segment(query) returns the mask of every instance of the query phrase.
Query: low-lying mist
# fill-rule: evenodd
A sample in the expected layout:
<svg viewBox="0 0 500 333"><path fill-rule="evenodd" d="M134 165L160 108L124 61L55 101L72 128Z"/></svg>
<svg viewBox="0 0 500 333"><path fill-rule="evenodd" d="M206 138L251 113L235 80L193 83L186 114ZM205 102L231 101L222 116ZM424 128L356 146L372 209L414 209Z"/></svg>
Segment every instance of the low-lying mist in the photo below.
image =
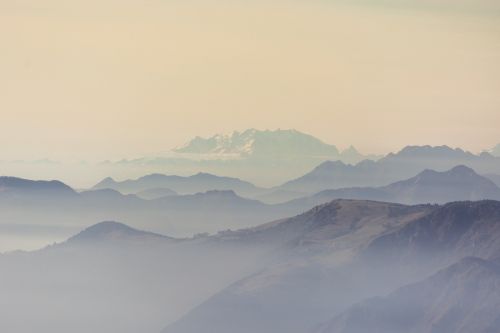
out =
<svg viewBox="0 0 500 333"><path fill-rule="evenodd" d="M118 224L96 226L103 229L96 231L90 229L64 243L51 246L35 252L16 252L0 256L0 289L3 296L0 302L0 332L157 332L221 289L246 275L258 270L269 258L263 257L266 248L249 248L245 246L212 243L204 239L178 240L139 232Z"/></svg>
<svg viewBox="0 0 500 333"><path fill-rule="evenodd" d="M210 332L227 333L368 333L367 326L374 332L401 332L400 323L405 323L408 332L431 333L433 327L442 327L444 332L462 332L453 328L453 319L460 314L460 325L471 328L463 332L487 332L500 316L497 310L500 298L489 290L500 281L496 262L500 255L500 207L497 201L459 202L442 205L406 205L369 201L337 200L316 207L302 214L255 227L190 238L173 238L131 228L121 223L105 222L91 226L64 242L31 252L16 252L0 255L0 314L0 331L17 333L34 332L143 332L186 333ZM465 317L465 310L477 313L481 321ZM438 306L441 312L428 310ZM467 309L459 304L471 304ZM447 288L447 280L454 288Z"/></svg>

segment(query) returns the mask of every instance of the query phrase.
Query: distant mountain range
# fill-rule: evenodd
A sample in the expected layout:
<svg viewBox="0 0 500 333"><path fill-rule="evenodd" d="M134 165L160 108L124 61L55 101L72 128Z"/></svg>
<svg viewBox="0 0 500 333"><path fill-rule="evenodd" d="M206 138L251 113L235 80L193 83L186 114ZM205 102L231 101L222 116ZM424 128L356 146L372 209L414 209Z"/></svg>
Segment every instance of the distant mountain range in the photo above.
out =
<svg viewBox="0 0 500 333"><path fill-rule="evenodd" d="M500 188L487 178L479 175L472 169L465 166L458 166L446 171L440 172L432 170L425 170L416 176L407 180L396 182L381 189L391 194L393 199L398 202L409 203L445 203L454 201L467 200L475 201L486 199L495 199L500 200Z"/></svg>
<svg viewBox="0 0 500 333"><path fill-rule="evenodd" d="M114 190L107 189L78 192L70 197L61 197L44 193L38 196L34 195L0 195L0 219L6 223L19 225L82 226L91 223L96 220L120 220L132 225L178 236L186 236L201 232L215 232L219 230L239 228L247 226L251 226L299 212L301 208L297 208L274 205L267 205L259 201L242 198L232 191L210 191L187 195L172 195L146 200L132 194L124 195Z"/></svg>
<svg viewBox="0 0 500 333"><path fill-rule="evenodd" d="M231 190L241 195L250 197L262 192L263 190L258 188L254 185L236 178L226 177L220 177L215 175L204 173L200 173L187 177L177 176L173 175L153 174L141 177L137 179L118 182L110 178L106 178L94 186L93 189L113 189L125 194L138 193L154 189L162 188L169 195L176 194L190 194L212 190Z"/></svg>
<svg viewBox="0 0 500 333"><path fill-rule="evenodd" d="M401 151L384 156L360 154L353 146L341 151L334 145L323 142L317 138L296 130L265 130L249 129L242 132L235 132L229 135L219 134L206 138L196 137L183 146L163 154L147 157L108 163L104 166L112 169L118 167L122 170L141 170L162 173L167 169L170 173L184 174L204 172L229 176L248 180L260 186L270 187L287 182L282 189L301 192L313 193L325 189L359 186L381 186L410 177L426 169L443 171L458 165L465 165L472 168L481 174L498 174L500 169L500 155L498 147L476 154L457 148L451 148L447 146L406 146ZM317 185L302 186L298 180L306 173L317 167L313 173L334 173L337 180L327 179L326 187ZM310 177L312 182L324 183L324 178ZM298 181L288 182L291 178Z"/></svg>
<svg viewBox="0 0 500 333"><path fill-rule="evenodd" d="M479 175L469 168L464 166L458 166L449 170L441 172L430 170L425 170L414 177L385 186L379 187L361 187L345 188L333 190L325 190L311 196L293 200L284 204L306 207L316 204L320 204L335 199L350 199L383 201L408 204L431 203L445 203L455 201L489 199L500 200L500 188L488 178Z"/></svg>
<svg viewBox="0 0 500 333"><path fill-rule="evenodd" d="M196 137L183 146L163 153L147 157L102 163L102 167L134 170L140 169L146 172L161 173L168 169L170 173L181 174L203 172L223 175L251 180L253 182L270 186L301 175L320 163L329 160L341 160L347 163L355 163L367 159L377 159L381 157L376 155L364 155L360 153L352 146L342 151L333 145L325 143L315 137L292 129L288 130L265 130L249 129L242 132L235 132L229 135L218 134L208 138Z"/></svg>
<svg viewBox="0 0 500 333"><path fill-rule="evenodd" d="M109 179L102 182L95 189L77 192L61 182L55 181L47 182L8 177L0 177L0 220L6 223L18 225L34 225L85 226L97 220L119 220L128 224L178 236L186 236L201 232L215 232L220 230L238 228L255 225L301 212L302 207L265 204L259 201L238 196L232 189L223 188L234 188L246 193L251 193L255 188L251 184L235 179L203 174L199 174L192 177L153 175L136 180L117 183ZM194 192L194 194L179 195L166 188L156 188L148 189L148 185L162 184L161 181L183 192ZM123 194L106 186L117 188L125 192L138 190L137 194Z"/></svg>
<svg viewBox="0 0 500 333"><path fill-rule="evenodd" d="M226 135L218 134L208 138L196 137L184 146L173 150L178 153L201 154L234 155L242 157L271 155L272 159L275 155L296 156L320 156L327 157L336 156L340 153L335 146L326 144L314 137L295 130L260 131L255 129L249 129L242 132L235 132L231 135Z"/></svg>
<svg viewBox="0 0 500 333"><path fill-rule="evenodd" d="M396 154L392 153L376 161L366 160L354 165L346 164L340 161L328 161L321 164L305 175L293 180L289 181L277 188L283 190L313 193L323 190L350 187L383 186L402 179L408 178L427 169L443 171L458 165L466 165L481 174L497 173L500 168L500 158L484 153L477 155L458 149L453 149L446 146L435 147L427 146L408 146Z"/></svg>
<svg viewBox="0 0 500 333"><path fill-rule="evenodd" d="M223 177L205 173L200 173L186 177L157 174L147 175L134 180L116 181L108 177L93 187L93 189L101 189L110 188L126 194L135 194L145 199L159 198L164 195L189 194L213 190L231 190L241 196L259 200L269 204L277 204L318 193L318 197L329 193L330 198L347 198L368 199L407 203L433 202L442 203L456 200L497 199L497 189L492 183L500 184L500 176L489 174L483 177L475 173L473 169L463 165L456 168L452 164L449 170L434 171L423 165L436 165L442 167L450 163L450 159L442 161L439 156L436 162L427 158L423 160L403 150L400 156L387 157L377 162L367 160L355 165L345 164L339 161L326 161L305 175L277 187L263 188L237 178ZM489 155L476 156L469 153L451 150L454 155L462 156L470 164L477 164L481 167L487 164L494 168L500 160ZM419 147L411 149L418 152L422 149L428 153L424 155L428 157L442 150L450 152L450 148L436 147ZM406 175L412 170L419 170L412 174ZM408 177L406 182L397 182ZM424 193L419 197L418 190ZM452 192L457 190L456 194L452 196ZM418 178L411 178L416 174ZM439 178L439 183L434 182ZM399 174L402 178L396 178ZM323 191L329 191L319 195Z"/></svg>
<svg viewBox="0 0 500 333"><path fill-rule="evenodd" d="M446 146L407 146L400 151L386 155L362 154L352 146L345 149L340 149L332 143L326 143L313 136L293 129L269 130L248 129L230 134L218 134L206 138L196 137L181 147L176 148L166 147L164 151L145 156L103 161L96 164L82 161L68 162L55 162L51 160L25 161L0 161L0 166L3 174L17 175L30 178L34 175L42 179L62 179L80 188L86 187L97 180L110 176L116 179L136 179L145 175L156 174L164 174L185 176L200 173L206 173L247 180L260 187L276 187L275 197L262 193L273 203L282 202L298 196L283 197L284 192L310 194L326 189L361 186L382 186L403 179L409 178L426 169L443 171L458 165L465 165L472 168L482 175L489 175L498 184L493 178L500 174L500 146L485 150L480 154L474 154L458 148L454 149ZM342 162L337 171L342 173L345 179L326 179L326 186L312 185L302 186L289 180L297 180L315 168L328 169L328 164ZM286 183L286 189L277 186ZM318 183L322 183L325 179L319 179Z"/></svg>
<svg viewBox="0 0 500 333"><path fill-rule="evenodd" d="M186 236L202 232L215 232L219 230L247 227L307 211L313 207L337 199L371 200L409 204L442 203L463 200L500 199L500 190L493 182L464 166L458 166L443 172L426 170L411 178L380 187L356 187L321 191L312 195L306 195L302 192L258 188L251 184L237 179L204 174L199 174L189 177L152 175L133 180L118 182L108 178L100 183L92 190L77 192L61 182L32 181L18 178L0 178L0 219L12 224L25 225L49 225L82 226L97 220L120 220L133 226L146 228L176 236ZM279 202L271 205L252 198ZM297 198L285 202L290 197Z"/></svg>
<svg viewBox="0 0 500 333"><path fill-rule="evenodd" d="M254 129L249 129L242 132L234 132L230 135L217 134L209 138L196 137L183 146L173 150L177 153L223 156L230 156L242 158L267 158L271 159L282 158L312 158L339 159L348 162L354 162L369 158L378 158L378 156L365 156L361 154L352 146L341 152L333 145L327 144L312 136L295 130L276 130L272 131L268 130L263 131Z"/></svg>

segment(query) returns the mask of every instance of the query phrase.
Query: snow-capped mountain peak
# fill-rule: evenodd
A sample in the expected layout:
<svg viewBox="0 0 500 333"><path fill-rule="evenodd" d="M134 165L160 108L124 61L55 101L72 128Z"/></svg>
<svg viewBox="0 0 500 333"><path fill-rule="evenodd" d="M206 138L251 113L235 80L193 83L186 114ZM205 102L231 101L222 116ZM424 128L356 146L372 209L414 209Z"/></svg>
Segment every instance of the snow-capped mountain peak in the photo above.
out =
<svg viewBox="0 0 500 333"><path fill-rule="evenodd" d="M231 134L218 134L208 138L197 137L193 139L185 145L173 151L177 153L200 154L233 155L244 157L260 155L278 155L307 156L326 156L333 157L339 154L336 147L325 143L316 138L293 129L285 130L263 130L249 129L242 132L235 131Z"/></svg>

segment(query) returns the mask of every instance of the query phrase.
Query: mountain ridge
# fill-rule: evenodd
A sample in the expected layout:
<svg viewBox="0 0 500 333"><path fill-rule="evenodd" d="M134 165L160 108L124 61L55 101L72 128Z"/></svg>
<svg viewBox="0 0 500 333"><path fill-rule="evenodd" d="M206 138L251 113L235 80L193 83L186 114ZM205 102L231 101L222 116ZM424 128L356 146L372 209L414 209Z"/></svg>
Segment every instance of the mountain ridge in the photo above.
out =
<svg viewBox="0 0 500 333"><path fill-rule="evenodd" d="M23 191L27 192L32 191L44 191L58 193L68 195L77 194L71 187L60 181L56 180L31 180L23 178L4 176L0 177L0 193Z"/></svg>
<svg viewBox="0 0 500 333"><path fill-rule="evenodd" d="M500 188L489 179L478 174L472 169L462 165L445 171L436 171L427 169L410 178L392 183L386 186L376 187L351 187L328 190L324 190L309 196L296 199L283 203L283 205L296 205L303 206L316 204L340 198L350 199L384 201L405 204L444 203L453 201L474 200L491 199L496 200L500 199Z"/></svg>
<svg viewBox="0 0 500 333"><path fill-rule="evenodd" d="M452 168L458 165L463 165L473 169L481 174L493 174L500 169L500 158L484 153L476 155L458 148L454 149L447 146L408 146L396 153L391 153L376 161L365 160L355 164L347 164L341 161L326 161L318 165L309 172L297 178L288 181L277 187L279 190L299 191L312 193L328 189L336 189L350 187L380 187L410 177L427 169L442 171Z"/></svg>
<svg viewBox="0 0 500 333"><path fill-rule="evenodd" d="M69 238L65 243L68 244L76 244L102 242L116 240L149 240L156 239L171 240L172 238L155 233L139 230L131 227L123 223L112 221L104 221L86 228L77 234Z"/></svg>
<svg viewBox="0 0 500 333"><path fill-rule="evenodd" d="M136 179L130 179L122 181L115 181L111 176L104 179L91 188L98 189L108 188L117 190L123 193L136 193L160 187L166 188L180 194L190 194L212 190L233 190L248 195L253 195L263 190L250 183L237 178L213 175L213 174L199 172L190 176L167 175L156 173L143 176Z"/></svg>

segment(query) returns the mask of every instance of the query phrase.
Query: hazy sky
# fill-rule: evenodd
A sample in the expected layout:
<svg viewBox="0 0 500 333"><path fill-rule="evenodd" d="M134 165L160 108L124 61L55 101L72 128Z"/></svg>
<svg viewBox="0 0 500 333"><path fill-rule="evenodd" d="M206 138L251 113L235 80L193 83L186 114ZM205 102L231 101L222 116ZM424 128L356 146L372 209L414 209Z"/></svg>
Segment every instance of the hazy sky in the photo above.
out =
<svg viewBox="0 0 500 333"><path fill-rule="evenodd" d="M114 159L164 151L183 143L191 137L248 128L297 128L341 147L353 144L365 152L386 152L410 144L448 144L478 151L500 142L500 7L495 0L360 1L278 0L254 1L230 0L0 0L0 73L1 159Z"/></svg>

